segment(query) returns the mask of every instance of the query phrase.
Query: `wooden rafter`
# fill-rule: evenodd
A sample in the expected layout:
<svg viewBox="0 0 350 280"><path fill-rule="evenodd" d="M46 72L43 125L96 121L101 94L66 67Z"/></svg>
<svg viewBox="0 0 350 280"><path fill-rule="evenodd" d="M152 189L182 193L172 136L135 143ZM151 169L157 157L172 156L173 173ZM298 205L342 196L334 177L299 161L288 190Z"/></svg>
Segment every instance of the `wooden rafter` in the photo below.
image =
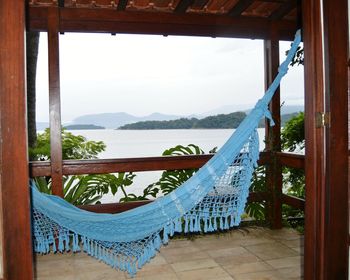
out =
<svg viewBox="0 0 350 280"><path fill-rule="evenodd" d="M128 0L119 0L117 8L118 11L123 11L125 10L128 3Z"/></svg>
<svg viewBox="0 0 350 280"><path fill-rule="evenodd" d="M238 16L239 16L256 0L239 0L235 6L228 12L228 15L233 17Z"/></svg>
<svg viewBox="0 0 350 280"><path fill-rule="evenodd" d="M196 1L192 0L180 0L178 4L174 10L175 13L185 13L190 6Z"/></svg>
<svg viewBox="0 0 350 280"><path fill-rule="evenodd" d="M265 39L269 37L270 20L265 18L237 17L232 17L225 15L221 15L189 13L182 14L158 12L139 12L117 11L109 9L67 8L60 8L59 17L59 32L94 32L117 33L140 34L169 35L199 36L220 37L229 37L259 39ZM48 7L29 7L28 30L47 31L47 25ZM281 40L292 40L296 29L296 21L283 20L275 22L278 27Z"/></svg>
<svg viewBox="0 0 350 280"><path fill-rule="evenodd" d="M269 19L273 20L277 20L281 19L288 14L295 8L297 7L298 0L292 0L288 1L283 4L281 4L281 6L269 16Z"/></svg>

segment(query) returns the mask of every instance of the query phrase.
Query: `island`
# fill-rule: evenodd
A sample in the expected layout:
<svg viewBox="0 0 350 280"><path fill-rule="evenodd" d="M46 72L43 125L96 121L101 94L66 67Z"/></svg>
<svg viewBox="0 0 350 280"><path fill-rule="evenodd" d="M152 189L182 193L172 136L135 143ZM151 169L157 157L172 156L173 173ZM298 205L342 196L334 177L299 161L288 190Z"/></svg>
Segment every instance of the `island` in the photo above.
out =
<svg viewBox="0 0 350 280"><path fill-rule="evenodd" d="M161 129L216 129L237 128L241 121L245 118L246 114L245 112L236 112L228 114L221 114L214 116L209 116L201 119L195 118L182 118L173 120L163 121L143 121L130 124L123 125L118 129L127 130L138 130Z"/></svg>
<svg viewBox="0 0 350 280"><path fill-rule="evenodd" d="M65 129L70 130L96 130L105 129L105 127L91 124L74 124L70 125L64 126Z"/></svg>

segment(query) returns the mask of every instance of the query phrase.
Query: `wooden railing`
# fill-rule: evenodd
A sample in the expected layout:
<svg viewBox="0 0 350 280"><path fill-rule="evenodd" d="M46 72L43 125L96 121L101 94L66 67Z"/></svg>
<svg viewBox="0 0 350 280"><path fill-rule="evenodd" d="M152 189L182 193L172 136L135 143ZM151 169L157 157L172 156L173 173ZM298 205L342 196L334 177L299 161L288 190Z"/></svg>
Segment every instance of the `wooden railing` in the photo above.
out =
<svg viewBox="0 0 350 280"><path fill-rule="evenodd" d="M210 154L203 155L166 156L156 157L129 158L111 159L81 160L64 160L62 165L63 167L62 171L63 175L94 174L99 174L123 172L157 171L162 170L188 169L193 168L200 168L214 155ZM132 209L148 203L152 201L141 201L137 202L113 203L95 205L81 206L82 209L100 213L117 213ZM279 152L274 154L282 165L288 167L303 169L305 162L305 157L302 155ZM51 176L51 163L48 161L37 161L30 162L29 169L31 177L44 176ZM286 204L298 209L304 209L305 201L298 198L283 194L281 198L282 203ZM248 202L260 202L269 200L269 192L254 192L249 195ZM271 162L272 154L267 152L261 152L258 165L267 165Z"/></svg>

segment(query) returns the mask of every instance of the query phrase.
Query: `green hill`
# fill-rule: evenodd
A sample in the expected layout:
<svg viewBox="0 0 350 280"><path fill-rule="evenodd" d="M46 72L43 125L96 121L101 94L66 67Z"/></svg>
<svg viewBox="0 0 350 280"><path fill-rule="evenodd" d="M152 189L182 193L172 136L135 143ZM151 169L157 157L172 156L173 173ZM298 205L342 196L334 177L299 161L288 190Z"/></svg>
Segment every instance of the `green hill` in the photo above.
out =
<svg viewBox="0 0 350 280"><path fill-rule="evenodd" d="M132 124L128 124L120 127L119 129L130 130L137 130L160 129L218 129L233 128L237 128L239 124L245 117L247 113L241 112L236 112L229 114L222 114L215 116L210 116L202 119L192 118L182 118L174 120L166 121L147 121L137 122Z"/></svg>
<svg viewBox="0 0 350 280"><path fill-rule="evenodd" d="M141 130L164 129L224 129L237 128L240 123L246 116L246 112L236 112L228 114L222 114L214 116L209 116L202 119L194 118L182 118L174 120L164 121L142 121L122 126L118 129L127 130ZM285 114L281 116L281 124L283 127L285 123L294 116L299 113L292 113L290 114ZM264 127L265 121L263 118L259 123L259 127Z"/></svg>

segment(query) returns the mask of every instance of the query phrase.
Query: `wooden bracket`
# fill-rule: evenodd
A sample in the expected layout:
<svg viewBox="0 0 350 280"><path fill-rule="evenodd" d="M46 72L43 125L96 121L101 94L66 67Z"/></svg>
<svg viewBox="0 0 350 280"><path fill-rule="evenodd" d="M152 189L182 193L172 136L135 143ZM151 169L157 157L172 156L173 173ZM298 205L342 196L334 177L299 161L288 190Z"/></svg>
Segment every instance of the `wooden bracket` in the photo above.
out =
<svg viewBox="0 0 350 280"><path fill-rule="evenodd" d="M329 127L330 125L330 113L328 112L316 112L316 127L318 128L325 127Z"/></svg>

